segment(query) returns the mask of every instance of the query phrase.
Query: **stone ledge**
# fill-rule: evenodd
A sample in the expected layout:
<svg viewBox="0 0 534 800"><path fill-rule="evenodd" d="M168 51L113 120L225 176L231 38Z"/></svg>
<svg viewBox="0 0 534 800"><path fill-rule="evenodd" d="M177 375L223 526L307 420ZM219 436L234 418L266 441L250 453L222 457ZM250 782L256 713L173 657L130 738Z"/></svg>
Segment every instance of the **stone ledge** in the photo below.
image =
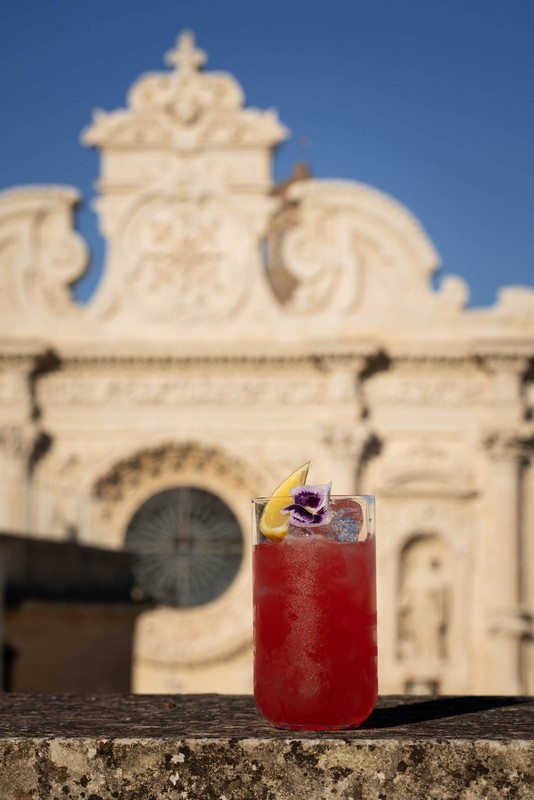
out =
<svg viewBox="0 0 534 800"><path fill-rule="evenodd" d="M467 697L449 698L383 697L368 722L355 732L295 733L274 729L260 717L250 696L197 695L153 696L112 695L86 696L0 694L0 800L253 800L443 800L534 800L534 699L514 697Z"/></svg>

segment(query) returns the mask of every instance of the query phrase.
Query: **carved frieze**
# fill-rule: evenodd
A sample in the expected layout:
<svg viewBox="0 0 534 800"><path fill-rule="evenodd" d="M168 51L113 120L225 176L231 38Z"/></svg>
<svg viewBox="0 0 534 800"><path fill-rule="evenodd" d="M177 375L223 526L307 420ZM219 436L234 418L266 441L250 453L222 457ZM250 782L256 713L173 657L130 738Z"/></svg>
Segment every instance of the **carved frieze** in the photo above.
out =
<svg viewBox="0 0 534 800"><path fill-rule="evenodd" d="M217 405L222 403L230 405L297 405L328 402L330 398L328 385L323 377L299 377L298 382L292 377L283 378L278 376L244 376L234 375L231 380L225 375L215 376L199 375L192 378L152 376L146 372L136 377L99 378L84 376L55 375L43 380L38 388L40 403L64 406L122 404L132 406L171 405Z"/></svg>
<svg viewBox="0 0 534 800"><path fill-rule="evenodd" d="M391 373L377 375L369 379L363 387L367 403L380 405L385 404L418 405L459 405L484 402L488 400L490 392L487 377L472 371L450 372L446 368L441 371L436 363L431 372L414 368L411 374L399 374Z"/></svg>

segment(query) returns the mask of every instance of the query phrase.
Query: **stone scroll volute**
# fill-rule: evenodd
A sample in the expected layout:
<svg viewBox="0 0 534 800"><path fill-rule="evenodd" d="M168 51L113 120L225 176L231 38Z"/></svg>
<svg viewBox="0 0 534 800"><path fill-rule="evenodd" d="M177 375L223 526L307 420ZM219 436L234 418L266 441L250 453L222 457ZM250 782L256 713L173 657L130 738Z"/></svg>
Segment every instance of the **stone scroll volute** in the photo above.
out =
<svg viewBox="0 0 534 800"><path fill-rule="evenodd" d="M0 326L13 335L19 327L26 331L30 330L39 319L46 323L58 316L71 317L77 314L78 308L71 298L70 285L85 273L88 262L87 245L73 229L73 210L80 197L74 189L66 187L27 187L0 193Z"/></svg>

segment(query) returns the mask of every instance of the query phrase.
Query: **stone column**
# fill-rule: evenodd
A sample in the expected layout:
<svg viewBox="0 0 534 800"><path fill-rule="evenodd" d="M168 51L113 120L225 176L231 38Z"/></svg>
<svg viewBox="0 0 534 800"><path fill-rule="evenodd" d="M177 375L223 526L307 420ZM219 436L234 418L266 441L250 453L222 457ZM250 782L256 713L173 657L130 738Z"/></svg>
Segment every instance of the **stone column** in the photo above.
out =
<svg viewBox="0 0 534 800"><path fill-rule="evenodd" d="M522 694L525 690L521 651L523 638L528 634L528 619L521 605L521 562L522 556L521 503L521 474L527 451L526 445L531 435L530 431L498 430L487 435L485 442L490 458L490 467L487 494L490 508L488 517L489 527L484 536L485 572L483 576L486 588L485 603L488 616L488 658L486 666L486 691L492 694Z"/></svg>

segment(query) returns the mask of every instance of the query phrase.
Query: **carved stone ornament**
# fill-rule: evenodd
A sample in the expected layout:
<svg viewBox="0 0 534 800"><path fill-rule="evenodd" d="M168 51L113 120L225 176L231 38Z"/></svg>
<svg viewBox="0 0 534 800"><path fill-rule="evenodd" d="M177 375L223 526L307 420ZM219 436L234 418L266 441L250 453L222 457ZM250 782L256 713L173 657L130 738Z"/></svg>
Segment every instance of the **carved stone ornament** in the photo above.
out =
<svg viewBox="0 0 534 800"><path fill-rule="evenodd" d="M99 478L94 487L95 496L104 501L109 509L104 514L114 514L113 508L129 495L135 487L142 486L149 477L176 476L184 472L203 474L207 472L216 474L237 489L242 490L245 486L250 492L254 484L250 476L250 469L247 470L214 448L205 447L194 444L177 445L169 444L155 448L142 450L114 465L106 474Z"/></svg>
<svg viewBox="0 0 534 800"><path fill-rule="evenodd" d="M292 313L313 314L324 312L346 314L360 309L368 312L393 314L400 318L412 308L416 318L430 314L458 313L463 307L466 300L463 282L451 276L440 295L432 292L428 280L437 269L438 255L417 222L407 210L387 196L364 185L340 181L302 180L287 189L286 200L295 204L292 224L282 231L279 261L293 283L284 304Z"/></svg>
<svg viewBox="0 0 534 800"><path fill-rule="evenodd" d="M369 428L360 424L349 427L348 425L332 424L323 426L322 431L322 441L325 447L338 459L353 458L355 462L359 462L365 449L367 444L371 441L373 435Z"/></svg>
<svg viewBox="0 0 534 800"><path fill-rule="evenodd" d="M371 404L387 405L456 406L482 402L490 396L490 386L487 376L468 369L457 369L453 372L444 364L440 370L439 360L435 360L434 363L422 368L415 364L407 375L405 371L398 373L393 371L371 377L366 383L364 389L367 402Z"/></svg>
<svg viewBox="0 0 534 800"><path fill-rule="evenodd" d="M26 461L29 457L34 447L36 436L34 426L23 427L15 425L4 425L0 427L0 456L20 461Z"/></svg>
<svg viewBox="0 0 534 800"><path fill-rule="evenodd" d="M533 450L534 440L534 424L527 423L514 429L497 429L486 432L483 436L483 441L491 458L496 461L510 461L518 463L527 462L529 457Z"/></svg>
<svg viewBox="0 0 534 800"><path fill-rule="evenodd" d="M15 316L20 320L40 314L49 316L75 316L80 312L70 295L70 285L85 272L88 261L87 247L81 238L72 228L72 210L79 200L79 195L75 190L64 187L28 187L0 193L0 325Z"/></svg>
<svg viewBox="0 0 534 800"><path fill-rule="evenodd" d="M105 406L109 404L131 407L169 406L176 407L181 405L214 406L229 404L241 406L256 405L262 406L283 405L300 406L304 404L323 404L333 401L326 382L319 376L299 376L295 382L295 376L271 375L247 375L231 374L229 370L223 374L187 376L178 374L169 376L151 375L147 372L134 377L124 376L99 379L89 375L50 375L39 384L39 398L41 402L58 406Z"/></svg>
<svg viewBox="0 0 534 800"><path fill-rule="evenodd" d="M128 96L130 109L109 114L100 111L95 114L93 125L84 132L84 142L89 145L118 147L135 145L140 146L169 145L184 151L190 151L202 145L259 144L274 146L286 137L286 131L272 111L262 112L251 109L242 109L243 95L241 88L231 76L223 73L205 73L200 70L206 60L205 54L196 48L193 33L185 32L178 38L176 50L167 53L167 61L176 68L172 73L146 74L134 84Z"/></svg>
<svg viewBox="0 0 534 800"><path fill-rule="evenodd" d="M243 217L226 199L210 196L196 201L184 198L158 197L142 205L130 218L122 239L122 250L130 255L131 270L126 276L126 290L140 310L149 316L162 320L168 319L193 321L206 318L213 321L228 317L242 301L247 289L247 272L254 260L254 243Z"/></svg>
<svg viewBox="0 0 534 800"><path fill-rule="evenodd" d="M471 466L471 460L464 448L453 444L447 444L441 441L421 441L395 442L389 445L380 466L380 491L383 496L440 497L471 497L475 492L475 484Z"/></svg>

